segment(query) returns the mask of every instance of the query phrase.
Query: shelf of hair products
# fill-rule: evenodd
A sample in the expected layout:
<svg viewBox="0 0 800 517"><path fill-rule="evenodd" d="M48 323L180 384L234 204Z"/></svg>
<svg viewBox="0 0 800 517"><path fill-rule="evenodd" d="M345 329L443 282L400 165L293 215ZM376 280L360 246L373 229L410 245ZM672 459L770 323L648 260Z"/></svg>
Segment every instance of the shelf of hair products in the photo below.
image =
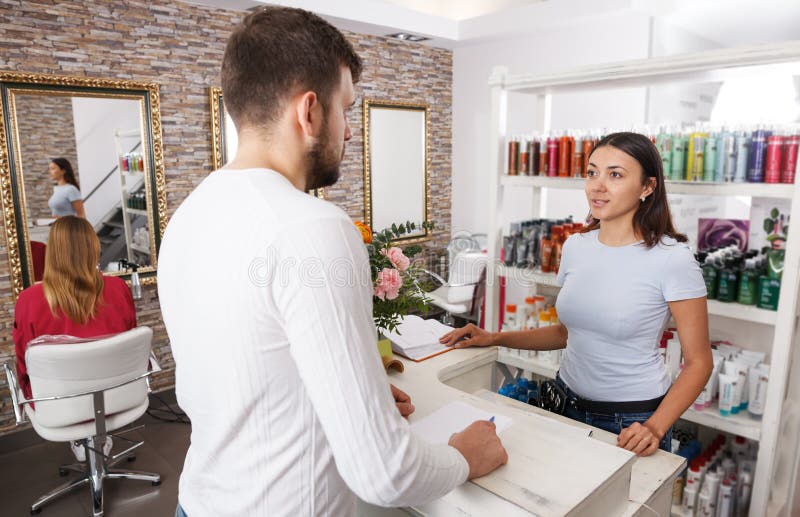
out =
<svg viewBox="0 0 800 517"><path fill-rule="evenodd" d="M702 125L682 130L675 130L663 127L656 132L646 129L639 132L649 136L658 149L662 158L665 180L703 182L794 183L800 137L800 130L796 127L767 128L763 127L741 128L734 131L724 128L714 129ZM614 131L567 131L560 135L545 135L538 137L513 137L508 140L507 175L586 178L587 159L597 142L606 134Z"/></svg>

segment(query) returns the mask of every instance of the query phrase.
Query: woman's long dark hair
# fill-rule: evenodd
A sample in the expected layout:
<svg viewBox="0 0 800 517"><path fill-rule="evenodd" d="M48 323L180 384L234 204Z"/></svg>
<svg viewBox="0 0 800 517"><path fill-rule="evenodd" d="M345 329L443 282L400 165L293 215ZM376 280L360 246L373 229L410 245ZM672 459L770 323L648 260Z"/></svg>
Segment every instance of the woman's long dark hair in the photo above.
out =
<svg viewBox="0 0 800 517"><path fill-rule="evenodd" d="M645 135L629 132L620 132L607 135L596 145L592 153L601 147L608 146L613 147L629 155L639 163L642 169L642 186L646 185L651 177L656 179L656 185L652 194L646 197L645 201L641 202L634 215L633 220L634 230L644 240L646 247L651 248L660 242L663 236L668 236L679 242L688 242L687 236L678 232L674 228L667 198L661 157L656 147ZM583 233L600 228L600 221L592 217L588 226L584 228Z"/></svg>
<svg viewBox="0 0 800 517"><path fill-rule="evenodd" d="M76 178L74 171L70 162L66 158L60 157L51 160L51 162L55 164L60 168L65 171L64 180L68 183L73 185L77 188L80 189L79 185Z"/></svg>

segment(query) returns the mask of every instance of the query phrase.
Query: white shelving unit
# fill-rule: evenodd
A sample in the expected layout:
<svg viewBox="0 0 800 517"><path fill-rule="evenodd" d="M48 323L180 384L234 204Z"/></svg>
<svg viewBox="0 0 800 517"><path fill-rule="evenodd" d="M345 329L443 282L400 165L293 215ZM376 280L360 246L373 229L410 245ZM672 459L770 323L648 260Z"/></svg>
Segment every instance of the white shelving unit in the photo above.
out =
<svg viewBox="0 0 800 517"><path fill-rule="evenodd" d="M549 130L553 93L589 91L626 87L645 87L658 83L691 79L702 81L734 69L771 64L800 61L800 41L773 45L720 50L596 66L564 73L541 76L529 75L510 75L505 68L496 68L489 80L491 93L490 130L490 160L492 171L489 187L490 221L488 246L490 279L507 276L555 287L555 275L503 266L499 260L503 231L500 224L504 188L522 187L531 189L533 213L541 213L541 191L546 188L567 189L583 189L584 179L505 175L506 125L509 93L534 95L543 110L533 122L538 130ZM712 318L733 318L767 327L774 335L769 356L771 368L766 408L761 422L749 419L746 414L723 418L714 407L701 411L688 410L683 418L703 425L759 441L759 451L750 509L750 516L771 515L783 510L794 485L793 473L784 471L775 477L778 451L796 451L800 435L783 430L797 428L797 411L786 411L794 403L785 400L787 381L793 346L798 346L797 325L798 293L800 289L800 225L790 225L778 311L768 311L746 306L710 301L708 307ZM669 181L666 186L669 193L708 196L754 196L800 200L800 182L793 185L695 183ZM553 365L503 352L497 359L511 366L549 376L556 375ZM498 325L498 282L492 280L486 294L486 328L496 329ZM800 222L800 203L792 202L791 219Z"/></svg>
<svg viewBox="0 0 800 517"><path fill-rule="evenodd" d="M129 214L138 213L145 215L147 213L141 210L132 209L128 207L128 200L134 189L141 185L144 178L144 173L124 173L120 167L119 172L121 199L121 205L122 215L126 245L127 257L129 261L135 262L134 251L142 251L132 245L132 229ZM120 139L124 137L139 137L141 140L141 130L137 128L125 130L119 128L114 132L118 160L124 153L123 149L120 143ZM142 252L149 254L149 249Z"/></svg>

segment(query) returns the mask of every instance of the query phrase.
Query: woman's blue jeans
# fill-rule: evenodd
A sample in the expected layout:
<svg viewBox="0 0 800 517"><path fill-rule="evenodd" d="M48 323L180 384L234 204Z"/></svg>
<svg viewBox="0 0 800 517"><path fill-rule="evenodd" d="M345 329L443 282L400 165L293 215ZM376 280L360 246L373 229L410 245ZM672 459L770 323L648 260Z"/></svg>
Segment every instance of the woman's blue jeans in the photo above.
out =
<svg viewBox="0 0 800 517"><path fill-rule="evenodd" d="M615 434L619 434L624 429L636 422L642 424L646 421L653 415L654 411L642 412L633 412L601 413L578 410L568 400L574 400L577 396L561 379L558 375L556 381L561 388L566 392L568 399L565 410L564 416L591 426L599 428ZM659 443L659 448L671 453L672 428L670 428Z"/></svg>

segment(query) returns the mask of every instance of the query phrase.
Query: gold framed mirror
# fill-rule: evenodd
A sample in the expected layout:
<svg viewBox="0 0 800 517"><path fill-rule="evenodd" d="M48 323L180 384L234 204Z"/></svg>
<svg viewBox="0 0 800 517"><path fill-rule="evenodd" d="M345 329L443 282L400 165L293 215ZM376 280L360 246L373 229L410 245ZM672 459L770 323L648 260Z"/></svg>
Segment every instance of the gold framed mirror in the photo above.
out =
<svg viewBox="0 0 800 517"><path fill-rule="evenodd" d="M375 232L393 225L408 222L416 223L419 230L399 240L406 244L421 242L432 238L430 230L418 224L430 220L430 155L429 151L430 133L430 105L411 103L363 99L364 183L364 218Z"/></svg>
<svg viewBox="0 0 800 517"><path fill-rule="evenodd" d="M125 276L130 273L119 265L122 259L136 264L143 283L154 283L158 251L167 220L159 92L157 83L82 77L0 72L0 186L12 287L14 297L41 277L50 224L61 215L82 215L93 225L101 243L100 269L106 274Z"/></svg>
<svg viewBox="0 0 800 517"><path fill-rule="evenodd" d="M212 170L217 170L221 168L231 160L235 156L238 145L238 140L236 128L230 116L226 111L221 87L209 87L209 96L211 119L212 151ZM324 198L324 189L315 189L308 192L323 200Z"/></svg>

